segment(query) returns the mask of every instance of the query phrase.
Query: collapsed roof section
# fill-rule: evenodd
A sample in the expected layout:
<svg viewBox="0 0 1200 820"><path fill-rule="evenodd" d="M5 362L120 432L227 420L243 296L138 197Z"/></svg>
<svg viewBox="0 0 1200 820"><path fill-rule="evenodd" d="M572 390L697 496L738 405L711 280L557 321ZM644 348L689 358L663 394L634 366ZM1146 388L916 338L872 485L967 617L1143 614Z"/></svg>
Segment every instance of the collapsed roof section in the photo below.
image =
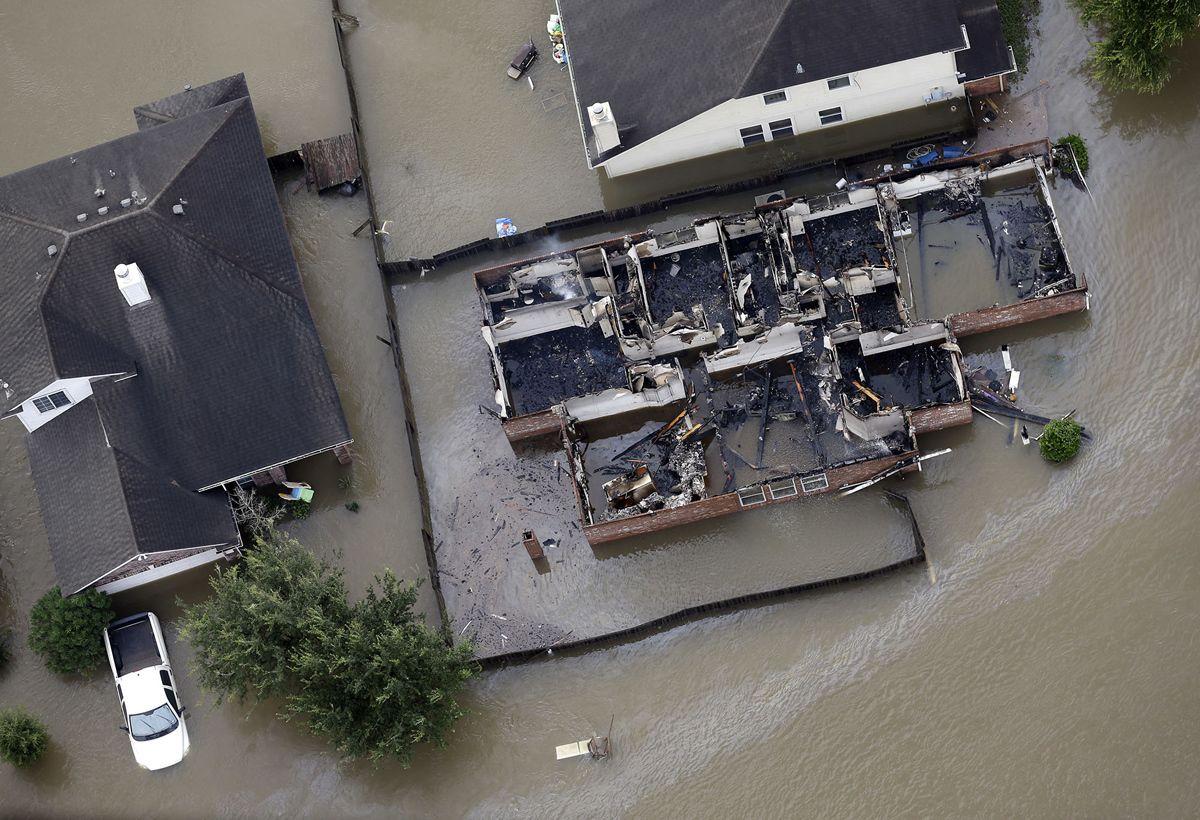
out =
<svg viewBox="0 0 1200 820"><path fill-rule="evenodd" d="M916 455L915 433L970 420L956 332L960 320L969 328L976 311L921 321L911 304L913 253L903 242L924 232L922 197L949 197L959 205L943 222L1007 208L995 244L1016 281L1038 277L1014 288L1008 310L1037 302L1036 319L1055 298L1081 294L1062 246L1040 162L1028 158L996 168L972 164L808 199L772 203L747 213L702 219L677 230L612 239L597 245L477 273L500 416L514 442L533 433L561 433L572 464L581 515L590 539L606 540L638 531L620 522L667 511L675 524L708 510L735 508L826 490L865 463L882 472ZM955 265L950 258L941 288L955 289Z"/></svg>

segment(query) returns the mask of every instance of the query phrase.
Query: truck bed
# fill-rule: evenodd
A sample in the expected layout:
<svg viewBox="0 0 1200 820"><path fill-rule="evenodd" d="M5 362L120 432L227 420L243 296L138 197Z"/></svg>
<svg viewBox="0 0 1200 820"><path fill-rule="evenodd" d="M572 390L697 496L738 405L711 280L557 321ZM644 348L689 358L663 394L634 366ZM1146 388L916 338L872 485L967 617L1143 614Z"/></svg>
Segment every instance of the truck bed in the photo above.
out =
<svg viewBox="0 0 1200 820"><path fill-rule="evenodd" d="M160 656L151 623L145 613L116 621L108 627L109 638L118 677L150 667L162 664L163 660Z"/></svg>

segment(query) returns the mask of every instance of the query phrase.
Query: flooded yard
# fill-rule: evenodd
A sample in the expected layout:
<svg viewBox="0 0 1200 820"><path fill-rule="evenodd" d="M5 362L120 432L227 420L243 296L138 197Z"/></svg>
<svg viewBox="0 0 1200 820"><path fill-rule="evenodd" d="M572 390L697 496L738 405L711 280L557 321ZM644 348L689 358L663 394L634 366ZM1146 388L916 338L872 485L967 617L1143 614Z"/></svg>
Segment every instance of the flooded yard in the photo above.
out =
<svg viewBox="0 0 1200 820"><path fill-rule="evenodd" d="M1186 45L1176 77L1160 97L1109 96L1088 85L1078 66L1089 40L1069 5L1048 0L1039 19L1032 64L1017 93L1043 82L1051 133L1081 132L1092 150L1091 194L1061 184L1054 194L1074 266L1086 271L1094 294L1090 313L966 341L968 354L1011 347L1025 405L1048 415L1076 409L1096 439L1067 467L1051 467L990 421L928 437L924 446L954 448L905 485L926 539L928 566L680 625L642 638L487 672L469 687L464 718L446 750L423 750L411 769L340 765L322 742L275 718L272 703L252 709L206 703L186 669L192 653L174 637L175 602L205 595L204 572L117 599L121 613L152 607L163 618L189 716L193 750L183 765L154 777L135 769L107 678L59 679L25 648L28 608L54 581L19 423L0 424L0 628L11 628L15 659L0 676L0 705L23 705L47 721L53 745L45 761L27 772L0 766L0 814L54 816L696 816L786 813L967 816L1188 815L1197 803L1200 702L1192 695L1199 663L1198 440L1190 422L1200 344L1193 193L1200 185L1194 151L1200 137L1200 41ZM530 222L602 207L605 186L586 170L565 110L541 113L541 94L563 90L548 59L536 64L534 92L503 77L503 64L552 9L536 2L502 15L460 3L346 3L364 21L353 50L372 166L399 253L434 251L489 234L494 215ZM179 88L244 69L269 142L279 147L344 131L347 112L326 3L182 5L134 2L119 6L48 3L0 9L0 96L7 105L0 174L133 130L132 106ZM316 511L296 532L324 555L338 545L353 588L386 565L417 578L424 563L401 403L388 348L383 296L367 242L347 236L365 217L363 199L317 199L284 179L280 192L310 300L356 439L355 485L341 488L322 462L304 467L318 490ZM461 464L490 465L497 482L516 459L500 432L472 439L490 421L475 406L491 398L467 266L393 282L430 488L464 491L484 539L503 518L514 528L525 499L494 499L463 480ZM763 562L827 539L836 515L793 503L595 560L618 570L611 585L550 588L558 569L536 579L538 595L587 594L599 621L637 604L616 579L621 574L675 591L723 574L740 573L738 545L753 542ZM615 754L606 762L554 761L554 747L606 728L612 717ZM429 147L464 123L496 139L474 138L481 155ZM754 203L750 192L650 220L659 225ZM432 349L422 340L446 324L464 327L460 349ZM673 552L703 558L685 572L670 565ZM533 601L514 582L497 594ZM455 197L434 195L443 181Z"/></svg>

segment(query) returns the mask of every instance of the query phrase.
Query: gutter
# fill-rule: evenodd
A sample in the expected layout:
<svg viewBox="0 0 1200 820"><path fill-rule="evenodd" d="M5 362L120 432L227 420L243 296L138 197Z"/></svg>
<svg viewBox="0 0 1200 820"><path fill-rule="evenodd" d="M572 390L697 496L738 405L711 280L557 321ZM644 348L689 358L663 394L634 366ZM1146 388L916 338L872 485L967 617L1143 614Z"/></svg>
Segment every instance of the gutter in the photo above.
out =
<svg viewBox="0 0 1200 820"><path fill-rule="evenodd" d="M602 165L602 163L593 163L588 147L588 142L582 119L582 105L575 81L571 58L571 52L567 30L566 18L562 13L559 0L555 0L556 11L563 23L563 32L564 48L567 58L567 67L573 94L576 102L576 113L581 135L581 139L585 152L585 158L590 170L594 170Z"/></svg>
<svg viewBox="0 0 1200 820"><path fill-rule="evenodd" d="M333 450L340 446L347 445L353 442L353 437L344 441L272 464L261 467L231 478L226 479L200 488L196 492L205 492L230 483L234 483L249 478L258 473L266 471Z"/></svg>

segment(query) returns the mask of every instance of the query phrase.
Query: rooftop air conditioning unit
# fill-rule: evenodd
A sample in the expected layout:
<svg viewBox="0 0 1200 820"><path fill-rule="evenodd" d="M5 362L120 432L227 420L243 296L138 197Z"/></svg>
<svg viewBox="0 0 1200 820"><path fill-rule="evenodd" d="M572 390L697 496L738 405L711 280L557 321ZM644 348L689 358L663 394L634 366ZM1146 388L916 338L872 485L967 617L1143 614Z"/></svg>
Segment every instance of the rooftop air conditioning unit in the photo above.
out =
<svg viewBox="0 0 1200 820"><path fill-rule="evenodd" d="M595 140L597 153L604 153L621 145L617 127L610 104L606 102L601 103L595 103L588 107L588 118Z"/></svg>
<svg viewBox="0 0 1200 820"><path fill-rule="evenodd" d="M136 262L128 264L118 264L114 269L119 290L129 306L136 306L147 302L151 299L145 279Z"/></svg>

